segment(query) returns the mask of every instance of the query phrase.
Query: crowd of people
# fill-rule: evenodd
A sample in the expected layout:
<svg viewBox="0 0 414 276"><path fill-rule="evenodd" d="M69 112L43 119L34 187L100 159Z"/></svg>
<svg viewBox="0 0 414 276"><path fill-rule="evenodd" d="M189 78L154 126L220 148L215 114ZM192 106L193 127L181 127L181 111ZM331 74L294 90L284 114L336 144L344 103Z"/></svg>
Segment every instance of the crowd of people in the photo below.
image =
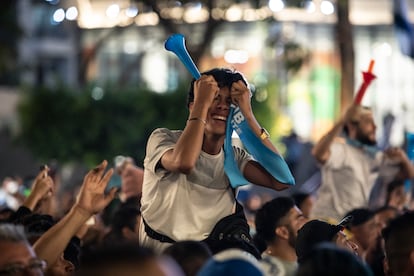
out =
<svg viewBox="0 0 414 276"><path fill-rule="evenodd" d="M28 193L24 193L9 179L4 179L0 197L8 200L1 201L0 220L0 275L7 275L227 275L399 275L414 275L414 214L410 193L410 182L414 177L414 166L402 148L392 148L381 152L376 146L376 127L371 110L359 105L352 105L325 136L314 145L312 152L320 167L322 177L320 187L315 194L299 191L286 195L263 199L257 205L238 198L238 188L232 185L226 165L229 156L234 159L236 168L248 183L276 191L287 190L292 186L285 181L289 172L283 171L286 164L271 140L269 134L255 118L251 105L251 93L247 82L241 73L228 69L216 68L201 74L200 79L192 81L188 95L188 119L183 130L155 129L148 140L143 168L138 167L132 158L124 158L111 169L106 160L88 172L72 200L58 202L59 181L47 166L42 167L32 184ZM245 148L233 145L229 154L225 139L228 122L232 119L245 122L255 139L281 169L276 172L271 171L263 159L255 158ZM121 188L108 188L108 184L114 173L121 177ZM237 118L231 117L233 108L237 109Z"/></svg>

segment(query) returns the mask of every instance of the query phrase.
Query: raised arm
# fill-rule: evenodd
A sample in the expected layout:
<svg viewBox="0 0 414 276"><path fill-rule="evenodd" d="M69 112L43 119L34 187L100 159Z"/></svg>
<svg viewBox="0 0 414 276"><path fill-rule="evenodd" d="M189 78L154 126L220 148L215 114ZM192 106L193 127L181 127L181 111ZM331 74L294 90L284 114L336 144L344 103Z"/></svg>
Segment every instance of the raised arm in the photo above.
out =
<svg viewBox="0 0 414 276"><path fill-rule="evenodd" d="M269 138L267 131L264 130L257 121L253 113L251 105L251 93L248 87L241 80L232 84L231 93L232 102L239 107L250 128L257 137L259 137L264 146L265 146L276 154L280 154ZM282 190L291 186L283 183L282 183L277 180L259 163L255 161L249 161L245 167L243 173L246 179L251 183L276 190Z"/></svg>
<svg viewBox="0 0 414 276"><path fill-rule="evenodd" d="M344 115L340 118L330 130L313 146L312 153L316 160L323 164L329 159L330 155L330 147L335 139L338 137L346 125L348 129L352 128L356 128L352 125L357 122L357 117L360 112L361 106L356 104L352 104L346 111Z"/></svg>
<svg viewBox="0 0 414 276"><path fill-rule="evenodd" d="M52 196L54 189L54 184L52 178L48 174L48 168L45 166L39 173L36 177L33 183L30 194L28 196L24 201L22 205L23 206L33 211L40 201Z"/></svg>
<svg viewBox="0 0 414 276"><path fill-rule="evenodd" d="M314 146L312 149L312 154L316 159L318 161L323 164L329 159L331 153L330 151L330 147L335 139L342 131L345 124L345 123L344 119L340 119L331 129L328 133L323 136Z"/></svg>
<svg viewBox="0 0 414 276"><path fill-rule="evenodd" d="M111 169L104 173L107 166L107 161L103 161L99 166L89 171L84 178L84 180L76 202L68 213L56 224L52 227L39 238L34 245L34 249L39 258L46 260L49 265L55 263L66 247L70 240L91 216L103 210L115 196L116 188L111 189L109 193L105 195L105 189L114 171Z"/></svg>
<svg viewBox="0 0 414 276"><path fill-rule="evenodd" d="M194 83L194 101L190 105L190 114L186 125L174 148L163 155L161 159L161 163L164 168L170 171L176 172L178 171L186 174L190 173L192 169L195 165L196 161L200 154L202 147L205 126L207 118L208 110L219 88L213 76L208 75L204 75Z"/></svg>

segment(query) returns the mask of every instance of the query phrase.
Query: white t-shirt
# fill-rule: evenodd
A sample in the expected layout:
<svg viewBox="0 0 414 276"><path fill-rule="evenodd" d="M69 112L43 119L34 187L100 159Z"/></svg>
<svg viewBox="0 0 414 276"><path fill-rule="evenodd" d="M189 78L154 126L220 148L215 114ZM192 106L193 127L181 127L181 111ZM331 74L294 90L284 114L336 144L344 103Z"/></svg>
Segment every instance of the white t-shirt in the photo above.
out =
<svg viewBox="0 0 414 276"><path fill-rule="evenodd" d="M346 213L356 208L367 207L371 190L377 178L380 177L384 179L384 183L389 183L395 176L400 169L398 164L385 157L383 153L379 152L373 157L365 152L364 150L353 146L343 142L336 142L332 144L330 157L321 169L322 177L322 184L318 191L317 198L311 216L313 218L341 220Z"/></svg>
<svg viewBox="0 0 414 276"><path fill-rule="evenodd" d="M181 240L202 240L206 238L218 220L234 212L235 199L227 177L224 172L224 153L222 149L218 155L210 155L202 151L192 172L188 175L176 172L170 172L162 168L159 163L164 153L174 147L182 132L161 128L155 130L151 135L148 141L144 163L144 177L141 204L142 217L152 229L171 238L176 241ZM240 148L233 147L236 161L241 171L251 158L249 154ZM152 247L145 235L141 235L144 231L140 229L140 240L142 244Z"/></svg>
<svg viewBox="0 0 414 276"><path fill-rule="evenodd" d="M296 275L297 267L298 269L298 264L297 262L285 261L277 257L269 255L270 254L264 253L262 255L262 260L260 260L261 265L265 273L264 275L267 276L275 276L273 275L282 276L292 276Z"/></svg>

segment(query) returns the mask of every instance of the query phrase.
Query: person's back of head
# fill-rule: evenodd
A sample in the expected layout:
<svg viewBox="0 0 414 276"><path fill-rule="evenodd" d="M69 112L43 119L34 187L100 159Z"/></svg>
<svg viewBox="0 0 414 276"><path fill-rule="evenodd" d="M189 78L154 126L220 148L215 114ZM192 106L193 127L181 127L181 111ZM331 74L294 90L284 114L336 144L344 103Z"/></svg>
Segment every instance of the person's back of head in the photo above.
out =
<svg viewBox="0 0 414 276"><path fill-rule="evenodd" d="M335 236L344 228L339 225L332 225L324 221L318 220L311 220L303 225L303 227L298 231L298 235L296 245L296 251L299 263L303 262L310 256L313 249L315 247L319 244L325 242L334 242Z"/></svg>
<svg viewBox="0 0 414 276"><path fill-rule="evenodd" d="M242 250L236 249L228 249L216 254L210 258L198 272L197 276L226 276L235 275L244 276L242 275L251 276L263 276L264 274L259 262L254 256L247 252Z"/></svg>
<svg viewBox="0 0 414 276"><path fill-rule="evenodd" d="M139 220L141 212L138 207L134 207L127 205L121 205L119 209L115 211L110 224L111 229L109 233L104 237L104 242L117 242L127 240L138 240L138 234Z"/></svg>
<svg viewBox="0 0 414 276"><path fill-rule="evenodd" d="M262 239L268 244L272 243L276 237L275 231L276 227L280 226L284 217L288 214L291 209L295 207L295 204L292 198L288 197L278 197L264 204L257 212L255 219L256 231L256 235Z"/></svg>
<svg viewBox="0 0 414 276"><path fill-rule="evenodd" d="M199 241L195 241L190 240L186 241L179 241L166 248L162 254L169 256L175 260L182 269L186 276L195 276L200 269L204 264L212 255L210 250L207 245Z"/></svg>
<svg viewBox="0 0 414 276"><path fill-rule="evenodd" d="M338 247L335 244L326 242L327 243L320 243L310 251L309 257L302 263L299 266L296 276L329 276L333 275L338 276L347 276L351 275L366 276L374 276L370 270L357 256L346 250Z"/></svg>
<svg viewBox="0 0 414 276"><path fill-rule="evenodd" d="M386 228L382 232L385 242L385 248L386 256L391 275L397 275L401 276L408 275L414 275L414 226L414 212L412 211L404 214L392 220Z"/></svg>
<svg viewBox="0 0 414 276"><path fill-rule="evenodd" d="M165 275L155 253L151 249L142 247L138 243L132 242L123 242L116 244L104 244L84 251L81 256L81 262L80 269L76 275L81 276L97 275L104 276L120 276L151 275L158 276Z"/></svg>

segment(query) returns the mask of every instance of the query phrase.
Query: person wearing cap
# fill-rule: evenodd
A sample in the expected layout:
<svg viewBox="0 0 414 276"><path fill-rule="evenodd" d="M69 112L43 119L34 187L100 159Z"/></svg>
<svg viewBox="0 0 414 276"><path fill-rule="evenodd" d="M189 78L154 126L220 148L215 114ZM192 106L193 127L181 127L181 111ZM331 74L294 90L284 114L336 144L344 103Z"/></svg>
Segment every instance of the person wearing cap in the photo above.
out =
<svg viewBox="0 0 414 276"><path fill-rule="evenodd" d="M321 168L322 181L312 213L312 218L340 220L348 211L356 208L367 207L371 191L377 178L383 183L388 183L396 177L403 179L414 177L414 166L401 148L391 148L385 151L379 151L376 147L376 126L371 109L358 105L352 105L346 112L344 116L313 146L312 153L320 164ZM344 139L338 137L343 131Z"/></svg>
<svg viewBox="0 0 414 276"><path fill-rule="evenodd" d="M277 197L263 205L257 212L255 219L256 231L256 235L265 241L267 247L263 253L261 262L267 275L294 276L297 269L297 258L295 249L297 234L298 230L304 225L306 219L300 210L295 204L294 200L289 197Z"/></svg>
<svg viewBox="0 0 414 276"><path fill-rule="evenodd" d="M341 248L344 248L357 255L358 246L354 243L348 239L343 231L344 226L353 218L347 217L338 224L339 225L334 225L324 221L320 220L312 220L306 223L299 229L298 234L296 241L296 252L298 259L299 264L303 263L310 255L312 251L315 247L321 243L326 242L332 243Z"/></svg>
<svg viewBox="0 0 414 276"><path fill-rule="evenodd" d="M375 250L378 244L378 240L380 237L380 226L375 217L375 212L370 210L367 208L358 208L352 210L345 215L348 216L352 216L353 219L345 226L349 233L348 237L351 241L358 245L358 253L360 257L364 260L366 260L367 254Z"/></svg>

